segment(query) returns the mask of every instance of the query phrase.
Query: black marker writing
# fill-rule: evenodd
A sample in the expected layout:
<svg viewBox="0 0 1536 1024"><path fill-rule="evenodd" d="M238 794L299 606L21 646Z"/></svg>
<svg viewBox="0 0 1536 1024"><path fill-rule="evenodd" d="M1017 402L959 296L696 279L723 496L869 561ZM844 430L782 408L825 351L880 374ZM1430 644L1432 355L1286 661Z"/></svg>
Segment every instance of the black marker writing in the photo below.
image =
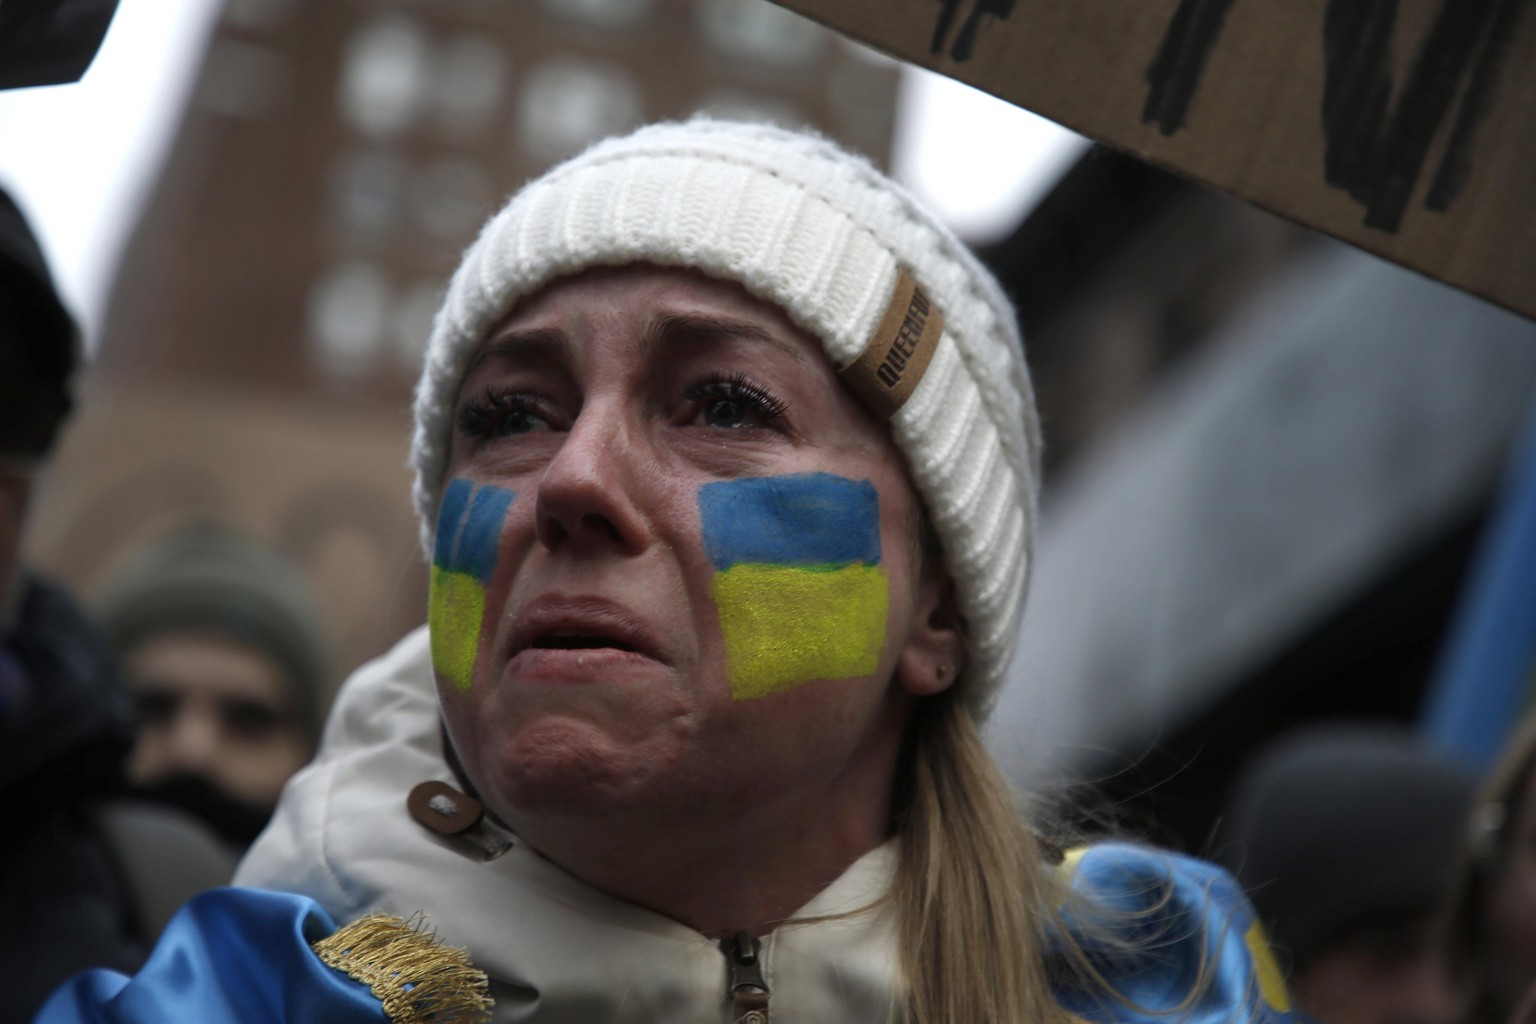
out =
<svg viewBox="0 0 1536 1024"><path fill-rule="evenodd" d="M970 0L972 6L952 44L947 47L950 56L957 61L967 60L973 57L976 38L984 15L1005 20L1011 13L1016 0ZM937 54L945 52L946 44L963 0L939 0L942 8L936 23L930 46L930 53Z"/></svg>
<svg viewBox="0 0 1536 1024"><path fill-rule="evenodd" d="M1142 121L1156 124L1164 135L1172 135L1182 127L1211 49L1216 41L1227 13L1234 0L1182 0L1171 21L1153 63L1147 73L1150 88L1142 115Z"/></svg>
<svg viewBox="0 0 1536 1024"><path fill-rule="evenodd" d="M1324 90L1321 114L1325 151L1323 174L1326 182L1345 191L1365 208L1364 224L1386 231L1397 232L1434 142L1454 106L1455 112L1443 153L1425 198L1427 208L1445 211L1467 183L1476 131L1496 92L1499 70L1529 0L1444 0L1394 100L1391 44L1398 17L1398 0L1328 0L1322 28ZM1169 136L1184 126L1202 74L1234 0L1181 0L1148 72L1149 90L1141 117Z"/></svg>

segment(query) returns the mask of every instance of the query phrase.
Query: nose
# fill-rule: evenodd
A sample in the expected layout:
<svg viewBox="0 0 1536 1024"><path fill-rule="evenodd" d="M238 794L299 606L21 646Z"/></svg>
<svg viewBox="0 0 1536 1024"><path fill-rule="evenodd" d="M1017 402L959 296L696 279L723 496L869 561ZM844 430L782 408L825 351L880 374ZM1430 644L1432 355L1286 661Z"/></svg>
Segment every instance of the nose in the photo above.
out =
<svg viewBox="0 0 1536 1024"><path fill-rule="evenodd" d="M637 554L648 545L650 534L647 519L637 504L637 487L647 472L638 446L633 444L620 410L589 399L539 481L536 508L536 530L539 541L551 551L586 547L606 548L622 554Z"/></svg>
<svg viewBox="0 0 1536 1024"><path fill-rule="evenodd" d="M178 769L196 772L207 772L216 761L221 743L221 725L215 710L198 701L186 701L172 724L167 746L168 760Z"/></svg>

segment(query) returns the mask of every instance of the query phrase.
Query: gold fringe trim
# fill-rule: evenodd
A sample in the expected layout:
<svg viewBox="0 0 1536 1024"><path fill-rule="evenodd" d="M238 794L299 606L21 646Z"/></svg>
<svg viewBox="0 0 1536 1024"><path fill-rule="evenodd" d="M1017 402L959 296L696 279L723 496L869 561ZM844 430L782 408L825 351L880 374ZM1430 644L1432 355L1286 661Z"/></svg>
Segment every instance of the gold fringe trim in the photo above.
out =
<svg viewBox="0 0 1536 1024"><path fill-rule="evenodd" d="M393 1024L484 1024L489 1021L493 1001L487 996L488 984L487 974L473 966L465 950L440 944L433 933L425 929L419 916L408 920L377 914L358 919L311 946L326 965L368 986Z"/></svg>

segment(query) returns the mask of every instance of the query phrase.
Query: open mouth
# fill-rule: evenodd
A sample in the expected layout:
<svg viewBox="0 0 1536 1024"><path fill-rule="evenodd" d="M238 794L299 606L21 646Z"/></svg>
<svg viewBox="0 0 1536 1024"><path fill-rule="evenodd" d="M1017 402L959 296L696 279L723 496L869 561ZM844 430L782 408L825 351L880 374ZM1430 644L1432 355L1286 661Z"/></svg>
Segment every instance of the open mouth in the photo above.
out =
<svg viewBox="0 0 1536 1024"><path fill-rule="evenodd" d="M637 651L633 645L613 637L599 634L557 632L536 637L529 646L536 649L569 650L587 650L612 649L628 652Z"/></svg>
<svg viewBox="0 0 1536 1024"><path fill-rule="evenodd" d="M646 620L623 604L601 597L555 593L534 598L518 612L505 649L510 659L523 652L589 652L597 661L573 657L563 659L551 657L535 664L594 667L604 658L611 659L610 669L624 663L640 664L640 659L665 662L658 652L663 649Z"/></svg>

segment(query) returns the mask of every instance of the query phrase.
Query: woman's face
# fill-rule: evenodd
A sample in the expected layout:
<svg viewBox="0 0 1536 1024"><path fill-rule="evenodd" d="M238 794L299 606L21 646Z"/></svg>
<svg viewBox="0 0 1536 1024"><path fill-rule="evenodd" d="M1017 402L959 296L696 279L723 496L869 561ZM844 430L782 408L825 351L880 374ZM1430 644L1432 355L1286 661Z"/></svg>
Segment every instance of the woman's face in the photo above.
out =
<svg viewBox="0 0 1536 1024"><path fill-rule="evenodd" d="M493 330L472 361L457 398L454 436L434 556L431 620L434 662L445 718L462 763L492 808L518 828L535 814L744 815L756 810L837 815L840 805L887 801L911 699L943 688L954 675L960 642L941 610L941 572L920 557L918 503L889 434L840 383L817 342L739 287L687 271L643 266L591 271L555 282L526 301Z"/></svg>

